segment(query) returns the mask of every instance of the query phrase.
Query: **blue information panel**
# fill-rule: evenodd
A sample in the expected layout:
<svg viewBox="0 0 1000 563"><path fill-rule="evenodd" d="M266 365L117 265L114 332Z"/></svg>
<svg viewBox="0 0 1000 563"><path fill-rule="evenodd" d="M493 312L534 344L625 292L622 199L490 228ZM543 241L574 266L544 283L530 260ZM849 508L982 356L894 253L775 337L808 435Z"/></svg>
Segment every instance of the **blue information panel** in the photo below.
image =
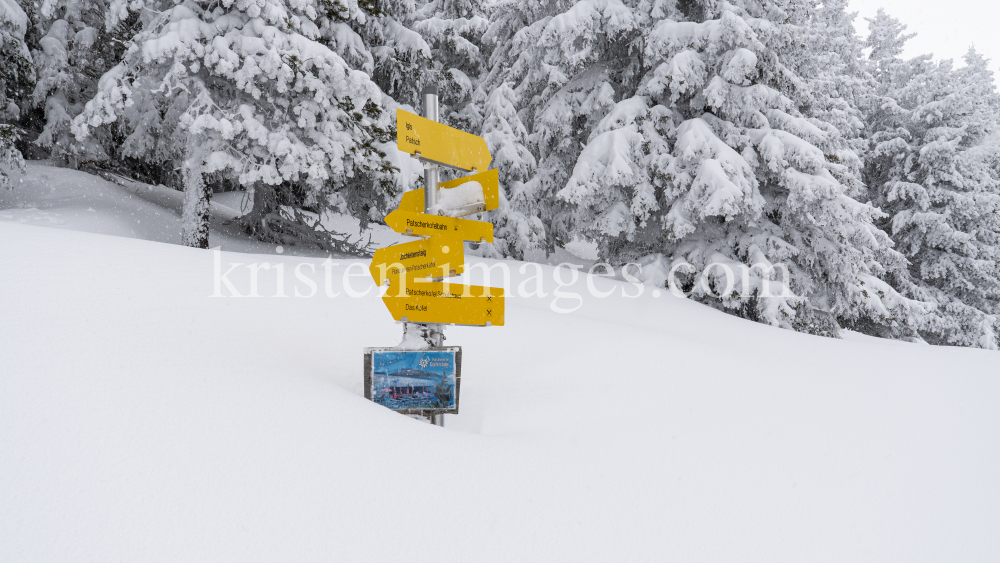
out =
<svg viewBox="0 0 1000 563"><path fill-rule="evenodd" d="M460 382L461 360L461 347L445 347L422 350L403 350L388 348L371 348L365 350L365 396L377 403L399 412L424 415L448 413L457 414Z"/></svg>

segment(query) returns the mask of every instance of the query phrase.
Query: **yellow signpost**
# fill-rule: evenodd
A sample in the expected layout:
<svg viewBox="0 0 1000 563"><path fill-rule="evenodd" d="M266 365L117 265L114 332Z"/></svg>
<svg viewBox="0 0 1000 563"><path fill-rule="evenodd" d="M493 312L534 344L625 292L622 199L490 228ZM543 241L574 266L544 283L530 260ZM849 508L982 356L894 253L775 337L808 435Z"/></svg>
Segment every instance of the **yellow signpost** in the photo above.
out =
<svg viewBox="0 0 1000 563"><path fill-rule="evenodd" d="M383 301L393 318L404 323L402 345L391 348L365 348L365 398L401 413L428 417L433 424L443 425L443 414L458 414L461 373L461 347L444 346L443 325L502 326L504 322L504 290L500 288L447 283L446 278L464 274L464 242L468 241L480 243L494 241L492 223L460 218L499 208L499 183L497 170L486 170L492 159L484 139L438 123L437 87L430 84L422 93L425 118L397 109L397 147L423 162L425 188L405 193L398 208L385 216L385 223L396 232L422 238L376 250L369 271L378 286L387 286ZM439 183L441 166L474 173L445 183Z"/></svg>
<svg viewBox="0 0 1000 563"><path fill-rule="evenodd" d="M464 273L464 241L493 242L493 224L486 222L463 219L459 216L495 209L499 206L499 184L497 170L485 170L492 159L483 139L402 110L397 110L397 146L429 163L478 172L438 185L430 182L436 193L444 193L431 210L438 214L426 213L424 188L404 193L400 206L385 217L385 223L397 233L428 238L378 249L371 263L370 272L377 285L388 286L383 300L395 320L413 323L501 326L504 322L504 296L502 288L448 284L443 279ZM453 190L447 194L438 190Z"/></svg>
<svg viewBox="0 0 1000 563"><path fill-rule="evenodd" d="M453 235L466 241L479 242L493 242L493 224L485 222L442 216L432 215L397 209L385 217L385 223L396 232L409 235L422 236Z"/></svg>
<svg viewBox="0 0 1000 563"><path fill-rule="evenodd" d="M405 276L406 280L437 278L459 275L464 272L464 247L462 238L446 235L439 235L433 237L387 247L377 250L370 266L371 275L379 286L388 284L392 288L398 284L392 281Z"/></svg>
<svg viewBox="0 0 1000 563"><path fill-rule="evenodd" d="M399 150L418 157L422 160L465 171L486 171L492 159L485 139L403 110L397 108L397 146Z"/></svg>
<svg viewBox="0 0 1000 563"><path fill-rule="evenodd" d="M409 211L395 210L386 217L386 223L397 232L417 236L426 234L430 237L377 250L370 266L370 273L378 285L389 285L383 300L395 320L416 323L453 324L484 326L501 326L504 322L504 296L502 288L464 285L422 280L439 280L464 273L464 240L477 241L493 241L492 223L437 216Z"/></svg>
<svg viewBox="0 0 1000 563"><path fill-rule="evenodd" d="M382 299L395 320L420 323L440 323L485 326L502 326L504 322L504 293L502 288L450 284L439 282L413 282L397 288L390 287Z"/></svg>

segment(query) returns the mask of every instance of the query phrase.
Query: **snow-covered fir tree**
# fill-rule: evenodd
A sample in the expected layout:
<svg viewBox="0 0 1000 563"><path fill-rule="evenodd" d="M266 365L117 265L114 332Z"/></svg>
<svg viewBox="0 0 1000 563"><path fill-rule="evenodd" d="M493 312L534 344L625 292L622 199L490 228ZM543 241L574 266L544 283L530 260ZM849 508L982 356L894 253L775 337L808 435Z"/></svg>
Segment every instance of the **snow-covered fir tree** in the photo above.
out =
<svg viewBox="0 0 1000 563"><path fill-rule="evenodd" d="M111 0L107 24L114 26L136 11L143 22L141 31L133 38L120 63L101 78L97 94L74 121L74 132L82 141L99 128L114 125L127 131L124 152L137 159L170 163L180 169L184 191L183 243L207 248L209 201L213 184L240 185L253 193L253 209L242 221L248 231L267 239L281 241L311 232L324 212L335 207L365 219L381 217L393 192L392 168L379 144L389 142L391 123L383 105L383 94L365 73L355 69L324 43L317 23L331 3L309 0L253 0L235 3L193 0L178 4L170 0ZM299 212L300 207L314 212L311 218Z"/></svg>
<svg viewBox="0 0 1000 563"><path fill-rule="evenodd" d="M430 76L431 50L424 38L407 24L417 8L412 0L394 2L346 0L320 2L319 20L320 40L336 52L354 68L366 72L390 100L389 105L399 104L419 108L419 93Z"/></svg>
<svg viewBox="0 0 1000 563"><path fill-rule="evenodd" d="M671 270L699 300L770 324L822 333L837 332L830 315L844 323L866 318L896 335L911 336L926 307L901 295L882 279L887 267L904 262L887 235L872 224L881 212L848 196L860 186L858 160L844 136L822 116L835 114L836 103L811 115L810 76L796 75L797 57L788 53L805 46L806 32L815 33L813 2L697 1L655 3L588 0L528 24L495 50L491 78L509 80L524 103L520 108L538 164L537 173L525 183L525 192L539 207L551 247L576 235L597 241L601 257L618 265L635 260L645 265L647 280L662 284ZM748 287L725 291L724 267L748 273ZM763 270L787 268L787 278ZM693 265L693 272L675 268L683 262Z"/></svg>
<svg viewBox="0 0 1000 563"><path fill-rule="evenodd" d="M34 75L30 54L24 40L28 24L28 17L15 0L0 0L0 187L10 188L12 184L8 172L15 169L23 171L24 165L22 155L15 145L20 137L20 129L14 124L20 116L21 110L17 103L22 92L31 85Z"/></svg>
<svg viewBox="0 0 1000 563"><path fill-rule="evenodd" d="M480 79L486 67L488 53L482 39L489 26L489 22L479 0L431 0L416 10L412 16L414 29L424 37L430 46L433 60L428 78L434 81L439 88L442 120L452 126L469 131L479 131L483 122L483 104L489 94L480 88Z"/></svg>
<svg viewBox="0 0 1000 563"><path fill-rule="evenodd" d="M840 163L850 168L853 173L845 175L847 194L864 202L868 193L860 179L861 160L867 147L862 108L867 107L874 95L874 80L865 63L862 51L865 44L855 31L854 23L857 13L847 11L848 0L826 0L812 11L812 15L801 28L800 46L787 50L787 58L793 62L793 69L806 83L800 110L803 115L817 119L834 127L849 150L838 150L836 155Z"/></svg>
<svg viewBox="0 0 1000 563"><path fill-rule="evenodd" d="M124 42L131 38L137 18L134 13L109 31L105 26L108 6L106 0L43 0L37 7L34 24L41 37L33 54L37 77L33 98L34 104L44 110L45 125L35 142L49 151L54 160L75 167L84 162L108 159L106 147L111 149L113 155L117 140L109 137L106 131L80 142L71 133L71 121L83 111L86 103L94 97L100 77L117 64L124 50Z"/></svg>
<svg viewBox="0 0 1000 563"><path fill-rule="evenodd" d="M396 108L401 108L419 113L421 106L420 93L425 83L433 78L431 48L420 34L412 28L412 20L416 5L413 0L388 2L376 1L338 0L334 2L321 2L317 24L320 30L319 41L336 52L352 67L366 73L383 92L382 105L390 120L394 120ZM395 193L396 200L405 191L422 185L422 170L420 165L396 148L393 125L388 131L387 142L375 143L381 152L380 157L388 161L395 172L390 175L379 173L378 177L386 193ZM369 220L382 220L384 208L368 206L364 199L349 199L341 210L361 219L363 229Z"/></svg>
<svg viewBox="0 0 1000 563"><path fill-rule="evenodd" d="M905 33L907 26L895 18L888 15L881 7L874 18L865 18L868 23L869 32L864 46L870 50L869 61L871 72L882 86L882 92L893 82L895 73L901 70L906 73L906 63L900 59L906 42L915 36L915 33ZM929 60L930 56L924 56L917 59Z"/></svg>
<svg viewBox="0 0 1000 563"><path fill-rule="evenodd" d="M491 26L484 40L492 44L491 71L484 81L487 92L509 81L519 101L518 114L529 132L528 145L537 160L537 171L520 190L521 196L545 227L544 249L549 251L572 240L569 205L556 195L566 184L590 132L615 103L617 92L636 87L642 58L637 56L643 29L651 22L648 17L618 2L586 1L576 3L555 1L536 3L502 2L493 8Z"/></svg>
<svg viewBox="0 0 1000 563"><path fill-rule="evenodd" d="M487 255L523 259L526 251L538 248L544 235L544 228L537 214L538 208L534 199L526 196L524 182L536 173L536 161L526 146L527 132L516 111L517 97L509 83L503 83L492 91L486 104L486 113L482 134L493 157L492 166L498 170L500 186L500 207L486 215L486 219L494 224L495 243L487 249Z"/></svg>
<svg viewBox="0 0 1000 563"><path fill-rule="evenodd" d="M907 38L904 25L881 11L871 22L867 45L871 48L872 66L879 79L879 96L867 118L872 146L865 167L866 182L872 190L872 200L889 214L884 224L910 262L909 269L895 273L896 283L914 298L935 302L937 307L920 326L921 335L930 342L997 349L997 315L1000 311L1000 140L997 136L1000 103L987 62L972 49L965 57L965 67L954 71L950 61L934 62L927 56L905 61L899 58Z"/></svg>

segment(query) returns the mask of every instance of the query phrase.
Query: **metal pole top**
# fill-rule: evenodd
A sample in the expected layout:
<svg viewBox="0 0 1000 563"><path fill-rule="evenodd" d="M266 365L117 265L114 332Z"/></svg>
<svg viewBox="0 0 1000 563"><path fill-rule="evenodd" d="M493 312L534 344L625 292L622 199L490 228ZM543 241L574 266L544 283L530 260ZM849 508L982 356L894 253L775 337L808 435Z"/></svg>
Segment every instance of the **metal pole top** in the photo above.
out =
<svg viewBox="0 0 1000 563"><path fill-rule="evenodd" d="M426 162L424 165L425 185L425 213L433 214L436 203L436 197L440 178L438 166ZM434 85L429 85L424 87L421 95L423 106L423 117L432 121L439 122L438 86Z"/></svg>

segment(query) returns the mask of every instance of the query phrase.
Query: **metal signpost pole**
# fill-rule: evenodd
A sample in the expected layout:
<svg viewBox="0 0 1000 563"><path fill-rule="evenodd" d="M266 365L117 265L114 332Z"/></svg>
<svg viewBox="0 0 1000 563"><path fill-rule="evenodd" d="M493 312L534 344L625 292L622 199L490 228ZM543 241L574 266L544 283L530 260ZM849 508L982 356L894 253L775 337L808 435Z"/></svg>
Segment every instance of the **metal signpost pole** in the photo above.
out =
<svg viewBox="0 0 1000 563"><path fill-rule="evenodd" d="M437 193L440 173L440 169L438 165L429 163L424 163L425 185L425 213L434 214L434 208L436 207ZM437 122L439 121L438 89L437 86L426 86L422 92L423 115L426 119Z"/></svg>
<svg viewBox="0 0 1000 563"><path fill-rule="evenodd" d="M436 214L437 194L440 181L440 169L438 165L424 162L425 187L424 194L425 203L424 207L427 214ZM423 117L432 121L439 122L438 89L436 85L425 86L421 93L423 109ZM439 324L426 324L426 340L434 347L443 347L443 326ZM432 425L444 426L443 414L429 416Z"/></svg>

